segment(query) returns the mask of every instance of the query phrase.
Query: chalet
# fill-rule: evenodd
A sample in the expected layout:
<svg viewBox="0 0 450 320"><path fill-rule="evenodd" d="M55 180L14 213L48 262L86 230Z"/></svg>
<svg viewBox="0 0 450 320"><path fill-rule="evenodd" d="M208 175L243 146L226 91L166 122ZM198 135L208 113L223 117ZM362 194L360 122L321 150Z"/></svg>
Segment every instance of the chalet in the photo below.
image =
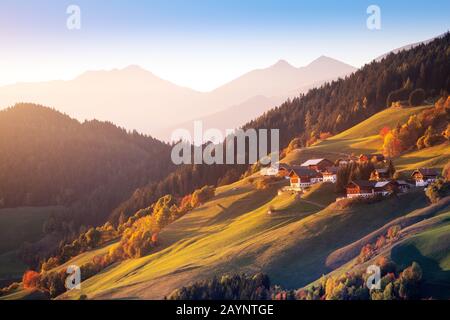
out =
<svg viewBox="0 0 450 320"><path fill-rule="evenodd" d="M279 165L278 174L279 176L289 178L289 175L292 169L293 168L289 165L284 163L280 163Z"/></svg>
<svg viewBox="0 0 450 320"><path fill-rule="evenodd" d="M397 183L394 181L383 181L379 182L375 181L356 180L349 183L346 188L347 190L347 198L368 198L380 195L382 196L386 196L395 192L398 190Z"/></svg>
<svg viewBox="0 0 450 320"><path fill-rule="evenodd" d="M333 166L332 167L328 167L325 171L322 172L323 178L323 182L327 182L336 183L337 181L337 173L339 169L339 167Z"/></svg>
<svg viewBox="0 0 450 320"><path fill-rule="evenodd" d="M439 176L440 175L438 171L434 169L426 168L422 168L414 171L411 176L414 181L415 179L416 186L418 187L422 187L427 186L431 183L435 181Z"/></svg>
<svg viewBox="0 0 450 320"><path fill-rule="evenodd" d="M260 170L260 175L265 176L277 176L288 177L289 174L292 167L288 165L283 163L276 163L276 165L273 165L269 167L265 167Z"/></svg>
<svg viewBox="0 0 450 320"><path fill-rule="evenodd" d="M327 159L311 159L301 164L302 167L306 167L312 170L319 171L323 171L328 167L330 167L334 165L335 164L331 161Z"/></svg>
<svg viewBox="0 0 450 320"><path fill-rule="evenodd" d="M406 181L402 180L396 180L397 185L400 193L406 193L410 191L410 190L414 185Z"/></svg>
<svg viewBox="0 0 450 320"><path fill-rule="evenodd" d="M371 174L370 180L375 181L383 181L391 179L391 173L389 169L390 168L377 168L379 169L375 169Z"/></svg>
<svg viewBox="0 0 450 320"><path fill-rule="evenodd" d="M305 167L293 167L289 175L290 181L290 186L292 190L302 190L310 187L314 184L318 183L322 181L322 174L318 172Z"/></svg>
<svg viewBox="0 0 450 320"><path fill-rule="evenodd" d="M362 154L358 157L358 161L361 163L366 163L370 161L375 160L378 162L381 162L386 160L383 154Z"/></svg>

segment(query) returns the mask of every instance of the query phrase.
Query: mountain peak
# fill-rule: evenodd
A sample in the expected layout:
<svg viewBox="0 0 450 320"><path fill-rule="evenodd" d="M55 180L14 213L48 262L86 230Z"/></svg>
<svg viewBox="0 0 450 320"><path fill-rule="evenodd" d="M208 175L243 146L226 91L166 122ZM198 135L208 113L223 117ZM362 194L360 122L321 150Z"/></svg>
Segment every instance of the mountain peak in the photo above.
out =
<svg viewBox="0 0 450 320"><path fill-rule="evenodd" d="M144 69L138 65L130 65L122 69L122 71L148 71Z"/></svg>
<svg viewBox="0 0 450 320"><path fill-rule="evenodd" d="M316 64L320 64L334 62L340 62L336 60L327 56L323 55L321 55L321 56L312 61L308 66L310 66Z"/></svg>
<svg viewBox="0 0 450 320"><path fill-rule="evenodd" d="M281 59L279 61L272 66L272 68L292 68L294 67L285 60Z"/></svg>
<svg viewBox="0 0 450 320"><path fill-rule="evenodd" d="M343 62L327 56L323 55L321 55L321 56L314 60L305 67L310 68L322 70L330 70L332 69L336 71L340 70L339 74L340 73L349 73L353 72L357 69L356 68L350 65Z"/></svg>

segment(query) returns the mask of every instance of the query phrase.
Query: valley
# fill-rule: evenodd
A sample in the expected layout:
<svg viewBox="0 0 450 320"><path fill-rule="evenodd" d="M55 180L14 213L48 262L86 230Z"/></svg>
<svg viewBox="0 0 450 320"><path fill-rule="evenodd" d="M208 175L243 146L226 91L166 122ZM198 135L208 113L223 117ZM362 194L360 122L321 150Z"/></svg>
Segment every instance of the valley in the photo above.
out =
<svg viewBox="0 0 450 320"><path fill-rule="evenodd" d="M327 260L333 252L354 242L400 217L407 216L415 210L425 208L430 204L421 190L395 198L390 198L371 205L360 204L347 208L341 208L333 202L334 185L330 183L318 184L300 198L296 194L286 193L278 194L278 190L288 182L280 181L273 184L266 190L258 190L255 186L256 181L263 178L257 174L232 184L218 188L213 199L165 228L159 235L160 242L156 251L147 256L117 263L83 282L81 292L70 292L59 297L65 299L77 299L81 293L92 299L160 299L181 286L219 274L266 272L273 282L292 289L303 287L333 270L327 266ZM354 127L328 140L308 148L294 151L281 161L298 162L309 157L327 156L334 160L339 157L337 150L348 152L378 152L383 142L377 141L376 134L382 126L406 119L413 114L430 106L401 110L386 110L368 119L366 124ZM82 254L57 268L61 270L71 264L82 265L98 255L108 252L115 243ZM430 152L427 162L441 166L450 160L449 144L439 146L440 152ZM413 162L416 158L407 153L393 162L403 164L402 171L424 163L423 159ZM378 126L368 127L373 122L379 122ZM268 214L269 209L273 210L272 215Z"/></svg>

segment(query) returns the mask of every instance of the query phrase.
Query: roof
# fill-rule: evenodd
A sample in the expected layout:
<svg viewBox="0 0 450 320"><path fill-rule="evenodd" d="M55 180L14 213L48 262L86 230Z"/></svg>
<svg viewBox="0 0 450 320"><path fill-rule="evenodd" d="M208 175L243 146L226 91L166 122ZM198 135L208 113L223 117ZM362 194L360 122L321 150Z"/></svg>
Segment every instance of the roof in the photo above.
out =
<svg viewBox="0 0 450 320"><path fill-rule="evenodd" d="M438 170L431 168L421 168L416 170L411 174L413 175L418 172L422 174L424 176L438 176L440 174Z"/></svg>
<svg viewBox="0 0 450 320"><path fill-rule="evenodd" d="M376 182L375 184L375 188L382 188L391 183L390 181L382 181L380 182Z"/></svg>
<svg viewBox="0 0 450 320"><path fill-rule="evenodd" d="M326 169L324 172L324 173L328 173L335 174L338 172L339 168L340 167L332 166L327 168Z"/></svg>
<svg viewBox="0 0 450 320"><path fill-rule="evenodd" d="M392 183L392 181L383 181L379 182L375 181L359 180L354 180L356 181L351 181L350 184L352 184L352 183L360 187L376 188L381 189L379 188L383 188Z"/></svg>
<svg viewBox="0 0 450 320"><path fill-rule="evenodd" d="M321 159L312 159L308 160L301 165L302 166L306 166L317 165L323 161L325 161L323 160L330 161L328 160L323 158Z"/></svg>
<svg viewBox="0 0 450 320"><path fill-rule="evenodd" d="M290 165L283 163L279 163L279 169L285 169L290 170L292 167Z"/></svg>
<svg viewBox="0 0 450 320"><path fill-rule="evenodd" d="M404 180L396 180L397 184L400 185L410 185L412 184Z"/></svg>
<svg viewBox="0 0 450 320"><path fill-rule="evenodd" d="M289 175L290 176L294 173L298 176L309 176L313 177L318 175L318 173L317 172L306 167L300 166L301 167L295 166L297 167L292 167L291 171Z"/></svg>
<svg viewBox="0 0 450 320"><path fill-rule="evenodd" d="M375 169L376 172L381 173L388 173L389 171L389 169L387 168L379 168Z"/></svg>
<svg viewBox="0 0 450 320"><path fill-rule="evenodd" d="M352 181L348 184L354 184L360 187L375 187L375 186L377 182L373 181L361 180L356 180Z"/></svg>

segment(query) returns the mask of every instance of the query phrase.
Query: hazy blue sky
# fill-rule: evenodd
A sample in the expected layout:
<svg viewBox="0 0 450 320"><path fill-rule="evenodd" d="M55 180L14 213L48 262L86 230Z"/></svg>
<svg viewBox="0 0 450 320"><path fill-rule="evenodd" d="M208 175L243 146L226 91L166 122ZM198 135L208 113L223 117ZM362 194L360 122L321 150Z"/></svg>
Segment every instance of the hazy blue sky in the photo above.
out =
<svg viewBox="0 0 450 320"><path fill-rule="evenodd" d="M395 48L439 35L450 29L450 1L446 0L395 0L294 1L268 0L161 0L156 1L130 0L0 0L0 84L53 79L70 79L87 70L121 68L131 64L137 64L172 82L200 90L209 90L228 81L249 70L268 66L283 58L295 66L303 66L321 55L326 55L359 67L380 55ZM66 27L66 9L71 3L81 7L81 30L69 31ZM367 6L375 4L381 8L381 30L368 30L366 26Z"/></svg>

